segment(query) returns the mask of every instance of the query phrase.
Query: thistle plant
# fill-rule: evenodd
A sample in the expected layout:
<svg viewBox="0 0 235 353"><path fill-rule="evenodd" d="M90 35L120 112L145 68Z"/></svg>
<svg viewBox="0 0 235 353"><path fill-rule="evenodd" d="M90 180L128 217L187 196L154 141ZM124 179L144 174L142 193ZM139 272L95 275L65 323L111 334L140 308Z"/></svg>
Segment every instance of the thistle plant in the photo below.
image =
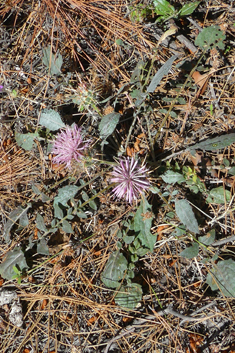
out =
<svg viewBox="0 0 235 353"><path fill-rule="evenodd" d="M132 158L126 157L127 158L120 159L117 164L114 168L111 174L112 174L111 182L119 184L113 189L113 192L118 199L126 198L124 199L131 204L138 199L139 195L143 193L145 189L149 189L150 183L147 176L148 169L144 166L140 167L137 160L133 156Z"/></svg>
<svg viewBox="0 0 235 353"><path fill-rule="evenodd" d="M53 161L55 163L61 164L65 163L68 168L71 169L71 162L74 160L80 162L84 157L84 152L88 145L88 141L82 141L81 129L75 123L71 126L67 126L64 131L59 134L54 141L53 148L52 147Z"/></svg>

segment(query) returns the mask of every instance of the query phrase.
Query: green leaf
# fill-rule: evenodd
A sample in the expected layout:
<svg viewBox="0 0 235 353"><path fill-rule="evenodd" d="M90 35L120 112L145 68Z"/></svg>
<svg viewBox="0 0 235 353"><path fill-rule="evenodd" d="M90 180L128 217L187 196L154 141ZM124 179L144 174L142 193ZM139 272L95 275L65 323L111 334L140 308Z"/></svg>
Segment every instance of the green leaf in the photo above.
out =
<svg viewBox="0 0 235 353"><path fill-rule="evenodd" d="M25 212L20 216L19 221L19 225L22 227L27 227L29 225L29 221L28 217L27 212Z"/></svg>
<svg viewBox="0 0 235 353"><path fill-rule="evenodd" d="M235 133L231 133L229 134L223 135L215 137L216 138L207 139L196 144L190 147L189 146L189 150L193 149L194 150L199 149L207 151L215 151L221 149L223 149L229 146L233 143L235 142Z"/></svg>
<svg viewBox="0 0 235 353"><path fill-rule="evenodd" d="M168 1L164 0L153 0L154 8L155 6L155 11L157 15L166 16L170 16L174 14L175 10L175 9Z"/></svg>
<svg viewBox="0 0 235 353"><path fill-rule="evenodd" d="M221 204L225 204L225 202L229 202L231 198L231 194L230 191L227 190L222 186L215 188L210 191L209 195L206 200L209 203Z"/></svg>
<svg viewBox="0 0 235 353"><path fill-rule="evenodd" d="M56 204L53 205L54 209L54 216L59 219L62 219L64 217L64 213L62 208L60 206L62 205Z"/></svg>
<svg viewBox="0 0 235 353"><path fill-rule="evenodd" d="M75 197L75 196L79 189L79 187L75 185L67 185L67 186L60 188L58 192L58 196L55 197L53 205L57 204L58 205L59 203L66 207L68 206L67 203L71 198Z"/></svg>
<svg viewBox="0 0 235 353"><path fill-rule="evenodd" d="M187 16L193 13L196 8L197 8L200 3L200 1L195 1L197 2L191 2L184 5L183 6L179 12L179 16Z"/></svg>
<svg viewBox="0 0 235 353"><path fill-rule="evenodd" d="M141 81L141 76L142 72L144 69L146 65L146 63L142 60L140 60L137 64L133 71L130 79L130 83L133 84L139 81ZM122 92L117 92L120 93Z"/></svg>
<svg viewBox="0 0 235 353"><path fill-rule="evenodd" d="M175 55L166 61L166 62L157 72L153 78L150 84L147 88L147 92L152 93L154 92L156 88L160 83L163 77L164 76L168 74L171 68L174 61L177 57L177 55Z"/></svg>
<svg viewBox="0 0 235 353"><path fill-rule="evenodd" d="M201 49L206 51L217 47L222 50L224 50L225 46L223 42L226 38L226 37L220 29L219 26L213 26L205 28L199 33L195 41L195 45L199 46Z"/></svg>
<svg viewBox="0 0 235 353"><path fill-rule="evenodd" d="M67 220L63 220L62 224L62 228L64 232L68 233L73 234L74 232L70 224Z"/></svg>
<svg viewBox="0 0 235 353"><path fill-rule="evenodd" d="M39 120L39 124L46 127L47 128L51 131L54 131L62 128L66 126L65 125L62 120L59 113L54 110L50 109L44 109L43 111L42 109L41 115Z"/></svg>
<svg viewBox="0 0 235 353"><path fill-rule="evenodd" d="M119 290L116 296L115 297L115 301L119 306L123 308L134 309L142 299L142 286L136 283L128 283L128 285L122 285Z"/></svg>
<svg viewBox="0 0 235 353"><path fill-rule="evenodd" d="M37 212L36 221L36 225L38 229L44 232L48 231L47 230L47 229L44 222L44 218L38 213Z"/></svg>
<svg viewBox="0 0 235 353"><path fill-rule="evenodd" d="M235 280L234 282L235 274L235 263L232 259L228 259L228 260L219 261L214 267L211 271L211 273L208 273L206 282L210 286L212 290L216 290L220 289L220 290L225 296L230 297L235 297Z"/></svg>
<svg viewBox="0 0 235 353"><path fill-rule="evenodd" d="M151 206L147 201L144 195L134 217L134 230L137 236L137 239L139 239L142 245L152 252L156 241L156 236L158 235L153 235L150 230L151 230L153 215L151 211Z"/></svg>
<svg viewBox="0 0 235 353"><path fill-rule="evenodd" d="M26 208L25 209L20 206L9 214L8 219L4 227L4 229L3 236L4 236L6 241L9 241L10 239L10 231L14 224L27 213L28 209L31 208L32 204L30 203L28 203Z"/></svg>
<svg viewBox="0 0 235 353"><path fill-rule="evenodd" d="M13 266L19 265L18 266L21 270L21 271L26 268L28 268L24 255L20 247L15 247L15 248L7 253L4 257L1 264L0 265L0 273L2 277L8 280L10 280L15 276L15 272L13 268Z"/></svg>
<svg viewBox="0 0 235 353"><path fill-rule="evenodd" d="M49 255L49 248L48 246L45 238L42 238L38 241L37 246L37 253L40 254L45 255Z"/></svg>
<svg viewBox="0 0 235 353"><path fill-rule="evenodd" d="M50 67L50 71L49 74L56 75L60 75L61 73L61 68L63 63L63 59L60 53L59 54L58 50L55 56L51 51L51 46L49 46L47 47L42 49L43 53L42 63L49 69Z"/></svg>
<svg viewBox="0 0 235 353"><path fill-rule="evenodd" d="M189 259L193 258L197 256L199 251L199 247L198 243L194 242L193 245L183 250L180 254L180 256L184 257L188 259Z"/></svg>
<svg viewBox="0 0 235 353"><path fill-rule="evenodd" d="M204 236L199 237L198 240L205 245L209 246L210 245L215 241L215 229L212 229Z"/></svg>
<svg viewBox="0 0 235 353"><path fill-rule="evenodd" d="M235 167L234 166L232 167L228 170L228 174L233 175L235 175Z"/></svg>
<svg viewBox="0 0 235 353"><path fill-rule="evenodd" d="M171 171L173 170L169 170L161 176L164 182L168 184L173 184L178 183L185 182L185 179L183 175L177 172Z"/></svg>
<svg viewBox="0 0 235 353"><path fill-rule="evenodd" d="M106 140L114 131L119 121L120 117L120 113L113 112L109 114L104 116L101 121L99 125L100 137L102 140Z"/></svg>
<svg viewBox="0 0 235 353"><path fill-rule="evenodd" d="M149 191L153 193L153 194L157 194L161 191L160 190L158 187L154 186L150 186Z"/></svg>
<svg viewBox="0 0 235 353"><path fill-rule="evenodd" d="M38 133L31 133L23 134L16 132L15 133L15 138L18 145L19 146L28 151L31 151L33 147L37 146L36 145L34 141L38 136Z"/></svg>
<svg viewBox="0 0 235 353"><path fill-rule="evenodd" d="M116 252L111 254L103 272L101 276L101 279L104 284L109 288L116 288L120 285L119 281L121 281L124 277L125 271L127 270L128 264L127 260L126 259L123 254L120 253L120 251L116 251Z"/></svg>
<svg viewBox="0 0 235 353"><path fill-rule="evenodd" d="M97 210L97 206L95 201L94 200L90 200L92 201L89 201L89 205L93 210Z"/></svg>
<svg viewBox="0 0 235 353"><path fill-rule="evenodd" d="M87 218L87 214L86 213L79 210L76 212L76 215L80 218L86 219Z"/></svg>
<svg viewBox="0 0 235 353"><path fill-rule="evenodd" d="M119 38L115 40L115 42L117 45L124 46L124 44L122 40L122 39Z"/></svg>
<svg viewBox="0 0 235 353"><path fill-rule="evenodd" d="M187 200L181 199L183 200L176 200L175 203L175 210L178 217L183 224L191 231L197 234L199 231L198 224L194 214L191 206Z"/></svg>

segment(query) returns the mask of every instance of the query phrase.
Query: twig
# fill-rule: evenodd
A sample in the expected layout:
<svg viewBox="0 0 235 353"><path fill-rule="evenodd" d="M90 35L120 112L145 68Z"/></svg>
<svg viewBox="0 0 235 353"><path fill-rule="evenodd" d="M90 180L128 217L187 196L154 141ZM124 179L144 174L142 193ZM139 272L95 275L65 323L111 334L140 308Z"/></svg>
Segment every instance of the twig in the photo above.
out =
<svg viewBox="0 0 235 353"><path fill-rule="evenodd" d="M124 331L117 336L112 338L108 343L104 351L104 353L108 353L110 347L114 342L128 334L134 331L137 328L134 326L130 327L129 327Z"/></svg>
<svg viewBox="0 0 235 353"><path fill-rule="evenodd" d="M156 315L151 315L147 316L144 318L139 318L134 320L133 323L126 328L121 331L120 334L115 337L112 338L108 343L103 353L108 353L110 347L114 342L123 337L135 331L135 329L145 322L152 321L156 322L156 318L159 316L163 316L167 314L169 314L179 318L182 319L181 323L178 325L182 326L183 323L186 322L202 321L206 320L211 317L215 315L214 314L207 316L199 317L195 318L191 316L187 316L179 313L173 310L173 309L169 307L165 309L154 313L156 313ZM195 315L199 313L208 308L214 304L214 302L212 302L195 311L192 315ZM152 307L150 309L153 311Z"/></svg>

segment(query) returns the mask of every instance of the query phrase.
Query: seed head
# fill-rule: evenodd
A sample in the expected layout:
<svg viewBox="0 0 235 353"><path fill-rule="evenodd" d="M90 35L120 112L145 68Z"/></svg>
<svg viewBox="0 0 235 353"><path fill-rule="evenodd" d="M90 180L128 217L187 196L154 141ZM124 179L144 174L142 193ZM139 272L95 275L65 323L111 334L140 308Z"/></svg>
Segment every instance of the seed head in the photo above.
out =
<svg viewBox="0 0 235 353"><path fill-rule="evenodd" d="M84 150L88 147L88 143L82 141L81 130L75 123L71 126L67 126L64 131L57 135L56 139L55 139L51 153L54 154L53 161L54 163L61 164L65 163L68 168L71 169L71 164L72 160L79 162L84 158Z"/></svg>
<svg viewBox="0 0 235 353"><path fill-rule="evenodd" d="M133 201L138 199L139 195L149 188L150 184L149 179L148 181L147 175L148 169L144 166L140 167L137 161L133 157L131 158L127 157L119 160L117 166L114 167L112 174L111 182L117 183L117 186L113 190L114 194L118 199L125 198L131 205Z"/></svg>

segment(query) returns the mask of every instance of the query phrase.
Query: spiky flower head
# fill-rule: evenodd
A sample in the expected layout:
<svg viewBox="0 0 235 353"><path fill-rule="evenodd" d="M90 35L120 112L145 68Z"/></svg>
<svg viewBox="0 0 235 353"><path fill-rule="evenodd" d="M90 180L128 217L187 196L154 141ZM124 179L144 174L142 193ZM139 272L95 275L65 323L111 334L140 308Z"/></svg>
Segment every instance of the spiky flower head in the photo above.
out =
<svg viewBox="0 0 235 353"><path fill-rule="evenodd" d="M88 145L87 141L83 142L81 134L81 129L75 123L71 126L67 126L64 131L58 134L54 142L51 153L54 154L52 161L57 164L61 164L65 163L67 167L71 169L71 162L74 160L80 162L84 157L84 152Z"/></svg>
<svg viewBox="0 0 235 353"><path fill-rule="evenodd" d="M118 163L114 168L111 174L112 174L111 182L118 184L113 190L114 194L118 199L125 198L127 202L131 204L138 199L139 195L149 188L150 184L149 179L148 181L147 175L148 169L144 166L140 166L137 161L134 157L130 158L126 157L118 160Z"/></svg>

